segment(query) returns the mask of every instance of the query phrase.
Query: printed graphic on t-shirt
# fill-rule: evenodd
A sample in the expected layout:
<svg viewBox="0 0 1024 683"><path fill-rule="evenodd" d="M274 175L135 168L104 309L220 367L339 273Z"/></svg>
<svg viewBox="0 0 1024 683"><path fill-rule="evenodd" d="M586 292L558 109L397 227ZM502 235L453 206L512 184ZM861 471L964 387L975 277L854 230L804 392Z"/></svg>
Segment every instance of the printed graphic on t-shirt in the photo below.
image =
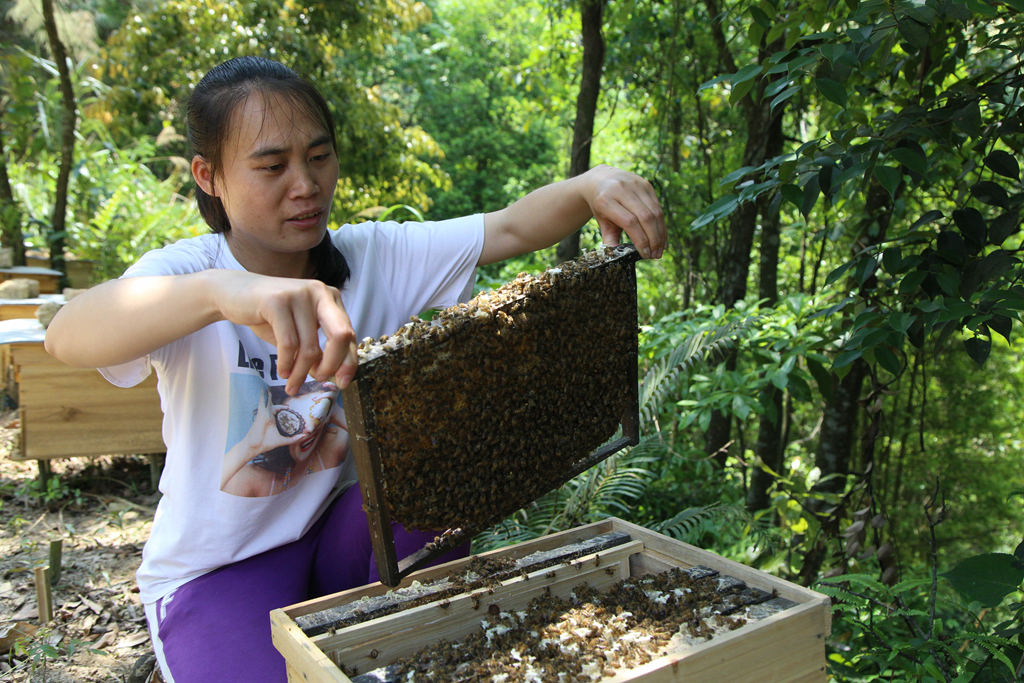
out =
<svg viewBox="0 0 1024 683"><path fill-rule="evenodd" d="M230 397L228 431L220 490L233 495L255 497L276 495L294 487L305 475L337 467L346 459L349 443L347 429L337 386L330 382L305 382L296 396L288 396L283 385L270 387L262 376L249 373L233 373L230 377Z"/></svg>

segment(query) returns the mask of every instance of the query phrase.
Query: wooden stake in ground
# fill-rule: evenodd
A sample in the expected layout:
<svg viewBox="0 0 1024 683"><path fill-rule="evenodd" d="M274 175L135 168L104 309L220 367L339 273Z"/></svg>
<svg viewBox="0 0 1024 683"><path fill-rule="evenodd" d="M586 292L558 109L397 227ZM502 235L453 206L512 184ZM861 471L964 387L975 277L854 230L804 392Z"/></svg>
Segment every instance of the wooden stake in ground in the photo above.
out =
<svg viewBox="0 0 1024 683"><path fill-rule="evenodd" d="M60 580L62 565L62 539L54 539L49 542L49 564L51 575L50 577L51 585L57 584Z"/></svg>
<svg viewBox="0 0 1024 683"><path fill-rule="evenodd" d="M38 608L40 623L43 624L49 623L53 619L52 598L49 567L43 566L34 568Z"/></svg>

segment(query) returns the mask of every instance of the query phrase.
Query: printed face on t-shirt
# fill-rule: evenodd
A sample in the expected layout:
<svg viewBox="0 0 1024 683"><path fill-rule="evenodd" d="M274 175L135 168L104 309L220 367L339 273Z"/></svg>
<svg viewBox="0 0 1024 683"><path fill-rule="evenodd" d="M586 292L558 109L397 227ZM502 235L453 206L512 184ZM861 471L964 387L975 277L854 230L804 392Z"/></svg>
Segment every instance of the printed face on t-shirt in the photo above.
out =
<svg viewBox="0 0 1024 683"><path fill-rule="evenodd" d="M268 386L262 377L249 373L238 373L231 376L229 434L225 453L221 490L234 495L253 497L276 495L294 487L306 475L334 468L344 462L348 451L347 428L338 395L338 386L331 382L306 382L295 397L285 394L284 385Z"/></svg>

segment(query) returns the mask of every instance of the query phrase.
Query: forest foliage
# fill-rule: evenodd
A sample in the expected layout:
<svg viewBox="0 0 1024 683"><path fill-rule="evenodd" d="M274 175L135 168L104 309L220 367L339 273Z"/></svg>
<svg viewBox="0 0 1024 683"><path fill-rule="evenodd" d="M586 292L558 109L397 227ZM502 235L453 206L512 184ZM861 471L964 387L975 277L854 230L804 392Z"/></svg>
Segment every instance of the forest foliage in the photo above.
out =
<svg viewBox="0 0 1024 683"><path fill-rule="evenodd" d="M436 218L493 210L568 172L584 54L581 23L596 15L605 47L590 162L617 164L652 180L668 216L671 247L662 261L640 265L642 442L507 520L479 543L501 543L615 514L826 592L838 606L829 652L831 672L838 680L1005 681L1021 679L1024 559L1022 537L1024 372L1018 323L1024 306L1020 249L1024 0L516 0L499 6L479 0L354 2L278 0L83 1L57 8L79 114L65 230L56 236L52 214L64 121L53 54L37 22L39 0L5 0L0 8L0 213L4 240L42 249L64 238L70 257L94 261L97 281L116 276L143 251L204 230L193 207L180 106L205 70L232 55L259 54L276 58L316 80L336 113L342 172L332 216L338 222L388 215ZM553 250L480 270L481 287L552 264ZM583 229L583 246L598 244L597 230Z"/></svg>

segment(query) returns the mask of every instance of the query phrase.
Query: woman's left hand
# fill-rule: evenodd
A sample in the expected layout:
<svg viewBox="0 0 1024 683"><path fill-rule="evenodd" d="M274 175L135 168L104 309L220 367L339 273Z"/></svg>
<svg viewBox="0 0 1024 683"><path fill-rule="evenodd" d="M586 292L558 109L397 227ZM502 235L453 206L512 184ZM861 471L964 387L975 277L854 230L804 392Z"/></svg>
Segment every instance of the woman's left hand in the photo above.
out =
<svg viewBox="0 0 1024 683"><path fill-rule="evenodd" d="M644 258L660 258L667 243L667 233L663 210L650 183L638 175L610 166L598 165L579 177L581 190L601 231L603 243L607 246L618 245L624 230Z"/></svg>

